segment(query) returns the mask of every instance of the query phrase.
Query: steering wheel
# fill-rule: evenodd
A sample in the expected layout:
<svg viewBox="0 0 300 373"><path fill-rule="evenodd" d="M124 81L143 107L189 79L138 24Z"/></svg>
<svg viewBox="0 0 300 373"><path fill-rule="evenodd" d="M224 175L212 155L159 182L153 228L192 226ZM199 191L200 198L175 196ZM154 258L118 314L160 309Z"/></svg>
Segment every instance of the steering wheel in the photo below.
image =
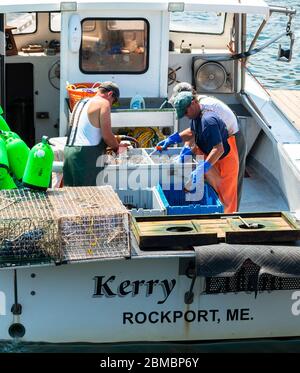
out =
<svg viewBox="0 0 300 373"><path fill-rule="evenodd" d="M57 60L57 61L53 63L48 72L48 80L52 87L58 90L60 89L60 60Z"/></svg>

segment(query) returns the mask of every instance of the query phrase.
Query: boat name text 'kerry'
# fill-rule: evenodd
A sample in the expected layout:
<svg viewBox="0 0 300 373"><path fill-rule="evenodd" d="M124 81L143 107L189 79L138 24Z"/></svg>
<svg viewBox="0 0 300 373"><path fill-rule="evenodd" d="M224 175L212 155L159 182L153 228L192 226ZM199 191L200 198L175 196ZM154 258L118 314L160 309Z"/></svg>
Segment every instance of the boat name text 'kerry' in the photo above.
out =
<svg viewBox="0 0 300 373"><path fill-rule="evenodd" d="M115 284L116 276L110 276L109 278L105 279L106 276L94 276L95 285L93 297L102 297L104 296L109 298L117 296L124 297L128 295L135 296L139 294L144 291L147 298L152 295L159 290L162 294L161 295L161 299L156 303L163 304L167 299L173 290L176 284L176 280L174 279L170 280L166 279L162 280L137 280L133 281L127 280L123 281L118 284Z"/></svg>

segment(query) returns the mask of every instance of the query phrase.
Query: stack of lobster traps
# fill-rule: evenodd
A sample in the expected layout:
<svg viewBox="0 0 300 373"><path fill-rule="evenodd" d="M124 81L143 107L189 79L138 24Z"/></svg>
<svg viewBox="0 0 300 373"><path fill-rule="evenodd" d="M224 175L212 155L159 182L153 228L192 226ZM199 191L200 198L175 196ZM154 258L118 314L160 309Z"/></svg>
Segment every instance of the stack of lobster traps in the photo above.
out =
<svg viewBox="0 0 300 373"><path fill-rule="evenodd" d="M129 214L117 195L109 185L104 187L79 187L56 189L41 192L23 189L0 191L0 267L5 267L52 262L58 263L73 261L90 260L115 257L126 257L130 255L129 229Z"/></svg>

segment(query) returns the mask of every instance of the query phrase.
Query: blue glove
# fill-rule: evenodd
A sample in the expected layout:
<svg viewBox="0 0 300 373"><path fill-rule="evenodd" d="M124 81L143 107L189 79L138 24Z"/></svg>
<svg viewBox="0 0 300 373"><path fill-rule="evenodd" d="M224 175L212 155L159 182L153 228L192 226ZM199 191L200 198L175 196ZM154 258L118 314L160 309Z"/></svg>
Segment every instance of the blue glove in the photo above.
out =
<svg viewBox="0 0 300 373"><path fill-rule="evenodd" d="M185 190L189 192L193 192L196 187L196 184L200 182L202 177L204 176L204 174L208 172L212 166L211 163L210 163L206 161L200 161L198 165L194 171L192 171L189 181L187 182L185 186Z"/></svg>
<svg viewBox="0 0 300 373"><path fill-rule="evenodd" d="M176 132L164 140L160 141L157 145L158 148L158 146L162 147L162 150L166 150L169 146L175 144L183 142L178 132Z"/></svg>
<svg viewBox="0 0 300 373"><path fill-rule="evenodd" d="M184 163L187 159L191 160L191 156L193 156L193 153L190 147L188 146L184 146L181 151L178 157L176 157L176 161L179 163Z"/></svg>

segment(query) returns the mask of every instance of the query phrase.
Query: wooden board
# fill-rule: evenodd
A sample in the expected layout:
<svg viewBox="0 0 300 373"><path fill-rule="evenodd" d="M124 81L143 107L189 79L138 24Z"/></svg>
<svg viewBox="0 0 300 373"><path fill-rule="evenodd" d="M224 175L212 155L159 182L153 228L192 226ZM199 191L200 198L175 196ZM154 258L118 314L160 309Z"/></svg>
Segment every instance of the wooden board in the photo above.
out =
<svg viewBox="0 0 300 373"><path fill-rule="evenodd" d="M300 110L299 112L300 104L300 90L274 90L267 90L274 102L278 107L287 117L293 123L294 127L300 131Z"/></svg>
<svg viewBox="0 0 300 373"><path fill-rule="evenodd" d="M208 244L213 244L218 242L218 238L216 232L199 232L192 222L190 222L179 220L174 220L172 221L142 222L139 223L135 222L133 231L141 248L145 249L164 248L166 249L171 248L189 248L192 246Z"/></svg>
<svg viewBox="0 0 300 373"><path fill-rule="evenodd" d="M256 229L249 229L245 228L242 222L238 219L228 219L232 229L226 232L226 237L225 241L232 244L239 243L251 243L276 242L295 241L300 237L299 233L299 229L294 225L292 223L286 215L282 215L281 217L267 217L256 219L258 218L247 218L246 221L249 225L250 223L259 224L259 227Z"/></svg>
<svg viewBox="0 0 300 373"><path fill-rule="evenodd" d="M234 244L241 243L254 243L273 242L294 241L300 239L300 227L292 218L288 213L278 212L272 212L268 213L252 213L230 214L221 214L182 216L144 217L136 217L134 220L134 233L141 247L141 248L154 247L161 247L168 248L179 247L183 248L192 245L201 245L221 242L225 242Z"/></svg>

